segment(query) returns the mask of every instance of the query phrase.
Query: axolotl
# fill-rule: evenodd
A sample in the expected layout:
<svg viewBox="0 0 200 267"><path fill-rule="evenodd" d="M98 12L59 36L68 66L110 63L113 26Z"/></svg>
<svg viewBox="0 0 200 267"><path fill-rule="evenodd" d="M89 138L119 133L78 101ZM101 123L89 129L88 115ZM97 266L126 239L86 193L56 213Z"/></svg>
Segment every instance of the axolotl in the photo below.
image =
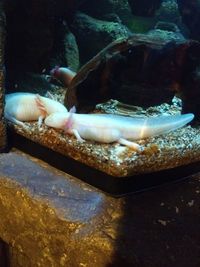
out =
<svg viewBox="0 0 200 267"><path fill-rule="evenodd" d="M76 73L77 72L72 71L70 68L66 67L62 67L56 66L56 67L52 69L50 73L51 77L56 79L60 81L66 86L68 86L73 78L75 77Z"/></svg>
<svg viewBox="0 0 200 267"><path fill-rule="evenodd" d="M180 115L160 116L156 117L140 118L127 117L118 115L104 114L79 114L71 112L66 113L53 113L45 118L45 125L56 128L63 129L66 133L74 135L79 142L84 142L84 138L102 143L108 143L117 142L124 145L132 148L137 151L141 151L141 146L133 141L150 137L161 134L163 134L181 127L185 125L191 121L195 116L191 113Z"/></svg>
<svg viewBox="0 0 200 267"><path fill-rule="evenodd" d="M5 105L4 114L5 118L16 124L21 126L26 127L24 123L23 122L27 121L31 121L38 120L38 126L40 126L42 122L43 119L47 116L55 112L57 112L66 113L67 111L66 107L59 102L49 98L41 96L38 94L29 93L23 92L18 92L14 93L6 94L5 99Z"/></svg>

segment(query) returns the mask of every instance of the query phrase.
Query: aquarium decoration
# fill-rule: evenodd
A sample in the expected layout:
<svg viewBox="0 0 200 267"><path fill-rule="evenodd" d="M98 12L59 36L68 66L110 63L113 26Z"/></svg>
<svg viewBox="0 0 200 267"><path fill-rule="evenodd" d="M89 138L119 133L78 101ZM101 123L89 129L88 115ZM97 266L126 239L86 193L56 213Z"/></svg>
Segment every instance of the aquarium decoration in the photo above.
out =
<svg viewBox="0 0 200 267"><path fill-rule="evenodd" d="M70 109L74 104L79 111L84 112L94 109L96 104L104 102L110 99L115 99L126 104L137 106L148 107L165 103L170 103L177 92L183 95L183 106L188 106L189 104L184 102L193 102L194 109L199 105L194 103L194 98L186 97L184 95L194 90L198 95L198 88L196 91L194 83L199 83L195 76L195 72L198 67L198 63L200 52L200 44L195 41L185 41L177 38L176 42L167 42L152 34L150 35L135 35L129 38L119 40L108 46L82 67L69 85L65 100L65 104ZM191 90L186 89L189 83L192 88ZM190 80L184 82L185 78Z"/></svg>
<svg viewBox="0 0 200 267"><path fill-rule="evenodd" d="M183 1L156 0L146 1L127 0L119 1L104 0L95 3L89 0L77 1L36 1L5 1L5 9L7 25L6 30L7 42L5 47L6 91L4 115L7 120L9 131L9 143L23 150L29 148L40 158L44 147L50 156L53 152L62 157L62 164L69 164L67 171L74 173L79 177L77 170L87 166L84 176L91 172L93 177L100 173L113 183L120 178L122 182L128 176L133 182L136 176L172 169L200 161L200 130L199 126L200 114L199 102L200 98L199 84L200 52L200 44L191 25L187 20L183 9L192 7ZM141 32L134 32L134 18L141 18ZM3 61L1 61L1 77L4 78ZM49 161L51 157L45 152L43 159ZM38 151L34 148L29 141L38 144ZM150 24L142 24L142 19L149 20ZM199 13L195 12L195 17L199 18ZM3 18L0 24L4 26ZM90 178L90 183L94 184Z"/></svg>

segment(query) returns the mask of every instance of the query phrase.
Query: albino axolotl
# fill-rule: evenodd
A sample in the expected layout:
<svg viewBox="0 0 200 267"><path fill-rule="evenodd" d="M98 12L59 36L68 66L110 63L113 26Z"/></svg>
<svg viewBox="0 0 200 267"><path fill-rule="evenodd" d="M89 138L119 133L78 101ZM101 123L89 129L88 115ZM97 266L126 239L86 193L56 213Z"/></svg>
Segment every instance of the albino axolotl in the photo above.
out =
<svg viewBox="0 0 200 267"><path fill-rule="evenodd" d="M54 100L46 97L41 96L37 94L21 92L18 92L14 93L6 94L5 101L5 107L4 112L5 118L16 124L20 125L24 127L26 125L22 122L29 121L33 121L38 120L38 126L40 126L42 122L43 119L47 116L55 112L61 112L66 114L67 110L64 105L63 105L57 101Z"/></svg>
<svg viewBox="0 0 200 267"><path fill-rule="evenodd" d="M50 73L52 77L60 81L66 86L68 86L76 74L77 73L73 71L69 68L65 67L59 67L57 66L53 69L52 69Z"/></svg>
<svg viewBox="0 0 200 267"><path fill-rule="evenodd" d="M166 116L162 116L145 118L135 118L116 115L106 114L78 114L71 112L66 113L54 113L45 118L45 124L51 127L63 129L66 133L75 135L78 141L83 142L85 139L92 140L103 143L108 143L117 142L132 148L137 151L141 151L141 147L133 141L165 133L174 130L183 126L191 121L194 117L194 115L190 113L181 115Z"/></svg>

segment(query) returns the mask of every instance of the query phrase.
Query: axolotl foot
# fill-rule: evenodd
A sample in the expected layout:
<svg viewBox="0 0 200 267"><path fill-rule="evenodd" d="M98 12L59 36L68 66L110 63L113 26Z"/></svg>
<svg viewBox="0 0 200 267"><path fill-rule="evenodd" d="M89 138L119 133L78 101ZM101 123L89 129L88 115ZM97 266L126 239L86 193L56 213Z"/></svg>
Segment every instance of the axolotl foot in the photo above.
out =
<svg viewBox="0 0 200 267"><path fill-rule="evenodd" d="M137 152L139 152L143 151L143 147L136 143L125 139L124 138L120 138L118 141L118 143L126 146L132 149Z"/></svg>
<svg viewBox="0 0 200 267"><path fill-rule="evenodd" d="M85 142L86 141L82 138L81 137L77 130L76 129L72 129L72 132L78 141L81 143Z"/></svg>

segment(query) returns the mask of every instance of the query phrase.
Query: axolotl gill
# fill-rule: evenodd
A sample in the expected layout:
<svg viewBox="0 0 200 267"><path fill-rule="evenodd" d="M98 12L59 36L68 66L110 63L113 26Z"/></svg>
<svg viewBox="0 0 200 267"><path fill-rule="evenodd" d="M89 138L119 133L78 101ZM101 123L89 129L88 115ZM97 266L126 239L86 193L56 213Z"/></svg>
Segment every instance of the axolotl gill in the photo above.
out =
<svg viewBox="0 0 200 267"><path fill-rule="evenodd" d="M25 127L24 121L31 121L38 120L38 126L40 127L43 119L45 118L44 122L47 126L55 128L63 129L67 134L71 134L75 136L79 142L84 142L85 140L91 140L102 143L110 143L117 142L133 149L137 151L141 151L141 146L133 141L161 134L163 134L181 127L190 122L195 116L191 113L181 115L165 116L142 118L125 117L125 116L106 114L79 114L75 113L75 107L69 113L63 104L52 99L35 94L29 93L14 93L6 95L5 112L5 118L16 124Z"/></svg>

